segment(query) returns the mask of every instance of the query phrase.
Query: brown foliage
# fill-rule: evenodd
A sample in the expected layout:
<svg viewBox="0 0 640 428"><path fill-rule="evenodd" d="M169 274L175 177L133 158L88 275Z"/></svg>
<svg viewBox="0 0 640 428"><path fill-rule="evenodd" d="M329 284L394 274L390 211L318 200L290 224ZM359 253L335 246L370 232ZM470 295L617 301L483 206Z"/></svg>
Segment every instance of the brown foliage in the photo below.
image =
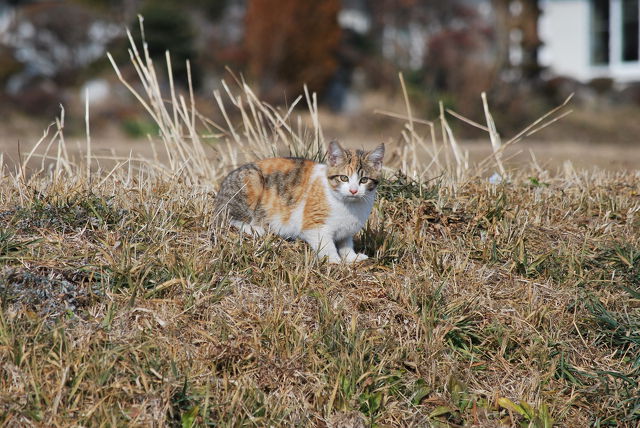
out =
<svg viewBox="0 0 640 428"><path fill-rule="evenodd" d="M322 91L337 67L336 52L340 39L340 30L337 20L337 15L340 8L340 0L327 0L320 2L312 2L292 0L251 0L248 7L246 18L245 49L247 56L248 69L251 77L258 79L262 92L280 97L283 89L290 89L297 94L305 82L312 90Z"/></svg>

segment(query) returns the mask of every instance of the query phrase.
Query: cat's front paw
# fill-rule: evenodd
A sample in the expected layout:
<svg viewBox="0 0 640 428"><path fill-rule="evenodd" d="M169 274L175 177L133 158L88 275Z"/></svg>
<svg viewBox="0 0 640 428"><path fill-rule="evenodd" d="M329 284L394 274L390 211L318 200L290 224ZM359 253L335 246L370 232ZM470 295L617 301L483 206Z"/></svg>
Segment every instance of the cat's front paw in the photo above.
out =
<svg viewBox="0 0 640 428"><path fill-rule="evenodd" d="M339 264L343 261L342 260L337 254L335 255L329 255L325 256L329 264Z"/></svg>
<svg viewBox="0 0 640 428"><path fill-rule="evenodd" d="M362 253L357 253L356 256L356 262L360 262L368 259L369 258L366 254Z"/></svg>
<svg viewBox="0 0 640 428"><path fill-rule="evenodd" d="M356 253L352 251L351 251L344 256L343 261L347 263L354 263L363 261L369 258L368 257L368 256L362 253Z"/></svg>

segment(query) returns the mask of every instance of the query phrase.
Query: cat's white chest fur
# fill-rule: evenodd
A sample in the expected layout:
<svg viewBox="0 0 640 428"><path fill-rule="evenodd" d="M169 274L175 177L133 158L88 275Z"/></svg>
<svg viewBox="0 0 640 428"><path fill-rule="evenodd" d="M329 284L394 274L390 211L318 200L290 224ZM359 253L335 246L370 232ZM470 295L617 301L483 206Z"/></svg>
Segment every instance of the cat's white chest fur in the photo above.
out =
<svg viewBox="0 0 640 428"><path fill-rule="evenodd" d="M375 195L371 195L372 197L356 201L348 201L340 200L332 195L328 195L330 211L326 225L333 235L334 240L339 241L351 237L361 230L368 218L371 212Z"/></svg>

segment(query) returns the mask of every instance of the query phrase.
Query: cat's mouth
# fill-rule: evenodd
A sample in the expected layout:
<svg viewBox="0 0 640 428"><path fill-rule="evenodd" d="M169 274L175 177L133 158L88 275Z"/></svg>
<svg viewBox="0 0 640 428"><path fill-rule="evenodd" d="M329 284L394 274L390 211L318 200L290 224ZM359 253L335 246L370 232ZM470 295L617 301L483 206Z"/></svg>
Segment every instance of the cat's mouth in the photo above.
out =
<svg viewBox="0 0 640 428"><path fill-rule="evenodd" d="M344 199L347 200L352 201L361 200L365 198L365 195L355 194L357 195L343 195Z"/></svg>

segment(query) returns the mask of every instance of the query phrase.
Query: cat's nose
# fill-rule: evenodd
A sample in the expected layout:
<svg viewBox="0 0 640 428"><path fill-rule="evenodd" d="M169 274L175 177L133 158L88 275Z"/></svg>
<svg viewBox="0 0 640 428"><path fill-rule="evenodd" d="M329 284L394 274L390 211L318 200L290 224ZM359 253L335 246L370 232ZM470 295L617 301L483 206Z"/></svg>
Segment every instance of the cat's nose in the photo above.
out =
<svg viewBox="0 0 640 428"><path fill-rule="evenodd" d="M358 189L349 189L351 193L352 194L354 195L358 193Z"/></svg>

